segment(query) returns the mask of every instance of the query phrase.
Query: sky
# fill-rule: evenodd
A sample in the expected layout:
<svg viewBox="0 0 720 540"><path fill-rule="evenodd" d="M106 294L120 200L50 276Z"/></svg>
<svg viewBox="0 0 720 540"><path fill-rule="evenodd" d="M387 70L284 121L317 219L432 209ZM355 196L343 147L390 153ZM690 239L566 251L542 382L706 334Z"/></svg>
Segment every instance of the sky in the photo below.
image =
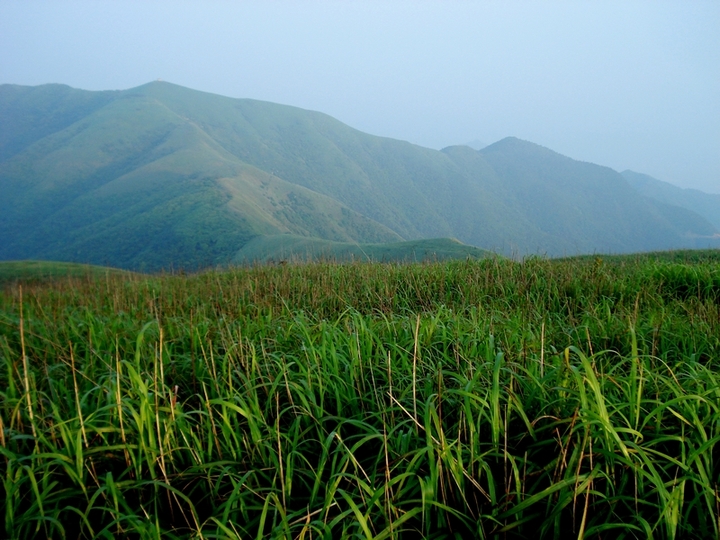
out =
<svg viewBox="0 0 720 540"><path fill-rule="evenodd" d="M322 111L362 131L434 148L479 141L489 144L510 135L529 140L576 159L647 174L679 186L720 194L720 1L714 0L561 0L363 0L230 1L226 0L115 0L0 0L0 83L27 85L61 83L88 90L125 89L160 79L191 88L238 98L253 98Z"/></svg>

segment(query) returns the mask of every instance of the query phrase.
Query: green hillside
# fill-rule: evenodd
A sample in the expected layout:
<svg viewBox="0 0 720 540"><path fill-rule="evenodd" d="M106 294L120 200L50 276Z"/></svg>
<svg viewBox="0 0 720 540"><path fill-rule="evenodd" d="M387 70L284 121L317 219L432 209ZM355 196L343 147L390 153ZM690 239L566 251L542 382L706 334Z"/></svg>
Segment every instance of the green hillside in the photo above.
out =
<svg viewBox="0 0 720 540"><path fill-rule="evenodd" d="M519 209L529 222L549 237L547 252L553 255L595 252L599 253L648 251L684 247L706 247L714 244L712 237L718 230L706 220L692 211L639 197L622 175L607 167L573 160L538 145L513 138L507 138L479 151L511 193L514 208Z"/></svg>
<svg viewBox="0 0 720 540"><path fill-rule="evenodd" d="M684 189L656 179L648 175L626 170L621 173L632 187L644 196L663 203L678 206L694 212L700 215L715 226L715 228L720 229L720 195L707 193L693 189Z"/></svg>
<svg viewBox="0 0 720 540"><path fill-rule="evenodd" d="M50 84L34 87L4 84L0 86L0 117L3 127L0 131L0 162L14 155L36 141L72 125L116 98L117 92L90 92L74 89L66 85Z"/></svg>
<svg viewBox="0 0 720 540"><path fill-rule="evenodd" d="M397 241L400 236L329 198L283 180L240 161L190 121L177 115L152 97L130 93L112 101L71 126L39 139L18 155L0 164L0 180L7 197L0 201L0 224L7 239L0 248L0 259L38 258L96 263L151 270L172 266L198 268L226 260L251 238L263 234L293 233L339 240L368 241Z"/></svg>
<svg viewBox="0 0 720 540"><path fill-rule="evenodd" d="M478 151L463 146L437 151L360 132L324 114L260 101L222 97L158 81L125 91L89 92L58 85L34 87L0 85L0 191L0 260L43 259L89 263L133 269L198 268L231 262L251 241L262 246L262 237L282 235L353 244L378 244L433 238L455 238L465 244L510 255L622 252L712 245L717 228L694 212L641 197L621 175L609 169L570 159L530 143L509 138Z"/></svg>
<svg viewBox="0 0 720 540"><path fill-rule="evenodd" d="M453 239L434 239L378 244L362 244L330 241L293 235L276 235L258 237L250 241L237 253L232 262L238 264L258 262L274 262L278 263L321 260L338 261L417 262L457 259L479 259L494 255L492 252L465 245Z"/></svg>

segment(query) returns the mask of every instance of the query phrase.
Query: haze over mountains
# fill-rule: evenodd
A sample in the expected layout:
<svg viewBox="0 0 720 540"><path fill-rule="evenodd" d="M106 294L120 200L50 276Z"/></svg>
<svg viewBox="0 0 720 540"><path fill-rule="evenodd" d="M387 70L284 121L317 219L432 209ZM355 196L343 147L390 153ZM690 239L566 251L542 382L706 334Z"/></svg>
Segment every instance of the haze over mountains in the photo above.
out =
<svg viewBox="0 0 720 540"><path fill-rule="evenodd" d="M125 91L89 92L58 85L0 87L0 259L49 259L94 263L134 269L193 268L246 260L279 244L287 255L297 246L377 244L446 237L483 249L517 255L535 254L564 255L718 246L717 200L698 191L681 197L658 181L571 159L529 142L508 138L478 150L460 145L437 151L396 140L365 134L321 113L254 100L225 98L160 81Z"/></svg>
<svg viewBox="0 0 720 540"><path fill-rule="evenodd" d="M669 183L658 180L647 175L627 170L621 173L630 184L634 188L641 194L663 203L682 207L694 211L709 221L715 227L720 229L720 194L710 194L694 189L680 188Z"/></svg>

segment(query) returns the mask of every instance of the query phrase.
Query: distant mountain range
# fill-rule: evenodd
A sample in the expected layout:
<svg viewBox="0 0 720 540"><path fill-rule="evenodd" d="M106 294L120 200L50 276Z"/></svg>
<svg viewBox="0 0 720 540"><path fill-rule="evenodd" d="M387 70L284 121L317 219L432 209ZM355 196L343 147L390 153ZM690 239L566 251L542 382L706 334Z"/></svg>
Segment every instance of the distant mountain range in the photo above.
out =
<svg viewBox="0 0 720 540"><path fill-rule="evenodd" d="M713 225L716 229L720 229L720 194L710 194L694 189L684 189L656 179L650 176L627 170L621 173L633 188L643 195L661 203L678 206L695 212L703 217Z"/></svg>
<svg viewBox="0 0 720 540"><path fill-rule="evenodd" d="M480 256L479 248L511 255L546 254L551 256L719 246L718 201L710 195L684 191L628 171L622 174L602 166L576 161L529 142L507 138L478 150L460 145L437 151L396 140L364 134L322 113L248 99L232 99L155 81L127 91L88 92L57 84L32 87L1 85L0 94L0 260L47 259L108 265L131 269L196 268L271 256L317 253L381 253L390 259L394 250L362 249L363 244L391 244L407 257L440 246L458 256ZM402 242L445 237L455 241L411 246Z"/></svg>

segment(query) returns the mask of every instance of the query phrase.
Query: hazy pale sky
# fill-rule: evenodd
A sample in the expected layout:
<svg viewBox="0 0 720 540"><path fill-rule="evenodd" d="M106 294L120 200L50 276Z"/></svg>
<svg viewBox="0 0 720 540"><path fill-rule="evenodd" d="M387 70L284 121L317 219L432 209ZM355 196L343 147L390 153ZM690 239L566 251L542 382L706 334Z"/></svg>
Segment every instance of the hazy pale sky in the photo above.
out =
<svg viewBox="0 0 720 540"><path fill-rule="evenodd" d="M325 112L360 130L435 148L477 140L490 143L510 135L541 144L573 158L605 165L620 171L629 168L675 184L720 193L720 0L538 1L383 0L379 1L198 1L176 0L112 1L0 0L0 83L32 85L54 82L88 90L127 89L159 78L188 87L233 97L267 100Z"/></svg>

